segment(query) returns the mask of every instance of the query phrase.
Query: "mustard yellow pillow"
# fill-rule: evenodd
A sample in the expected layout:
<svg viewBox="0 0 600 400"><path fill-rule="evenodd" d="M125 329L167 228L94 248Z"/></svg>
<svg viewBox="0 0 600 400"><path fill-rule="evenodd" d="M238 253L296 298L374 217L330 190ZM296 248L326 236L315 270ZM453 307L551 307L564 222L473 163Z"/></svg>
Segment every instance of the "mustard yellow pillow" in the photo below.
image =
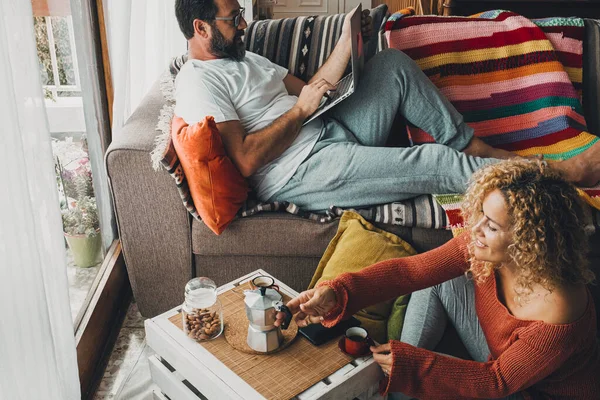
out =
<svg viewBox="0 0 600 400"><path fill-rule="evenodd" d="M336 234L329 244L318 266L309 286L309 290L322 281L334 279L338 275L345 272L356 272L377 262L389 259L415 255L416 251L407 243L397 236L376 227L354 212L347 211L342 215ZM369 332L373 339L381 343L387 342L387 320L395 300L395 299L374 305L361 310L355 315Z"/></svg>

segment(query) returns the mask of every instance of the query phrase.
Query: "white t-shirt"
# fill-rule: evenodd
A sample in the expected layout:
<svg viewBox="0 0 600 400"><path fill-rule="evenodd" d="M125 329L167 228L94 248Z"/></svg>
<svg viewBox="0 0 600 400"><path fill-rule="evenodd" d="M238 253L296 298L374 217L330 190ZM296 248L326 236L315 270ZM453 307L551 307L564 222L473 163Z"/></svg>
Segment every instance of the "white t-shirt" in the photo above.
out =
<svg viewBox="0 0 600 400"><path fill-rule="evenodd" d="M229 59L221 59L205 61L190 59L183 66L177 76L175 97L176 101L175 114L190 124L200 121L206 116L213 116L216 123L233 120L239 120L246 132L250 134L267 126L294 106L298 97L288 94L283 82L288 70L257 54L246 52L246 57L240 62ZM259 199L267 200L285 185L308 155L319 138L323 129L323 121L318 118L304 126L290 147L276 159L259 169L249 179L252 186L257 192Z"/></svg>

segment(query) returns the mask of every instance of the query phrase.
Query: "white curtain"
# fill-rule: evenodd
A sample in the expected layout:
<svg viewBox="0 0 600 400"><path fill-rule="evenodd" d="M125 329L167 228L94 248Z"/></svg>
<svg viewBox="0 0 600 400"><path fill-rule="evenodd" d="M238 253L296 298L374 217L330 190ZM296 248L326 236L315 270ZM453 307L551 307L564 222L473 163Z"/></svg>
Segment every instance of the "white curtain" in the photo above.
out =
<svg viewBox="0 0 600 400"><path fill-rule="evenodd" d="M171 58L187 51L187 43L178 26L174 11L175 0L108 0L103 2L107 29L108 43L114 92L113 115L113 135L117 134L122 126L166 68Z"/></svg>
<svg viewBox="0 0 600 400"><path fill-rule="evenodd" d="M81 398L79 384L73 327L69 304L64 245L50 139L41 86L33 27L31 1L0 0L0 187L2 191L0 198L0 399L48 399L73 400Z"/></svg>

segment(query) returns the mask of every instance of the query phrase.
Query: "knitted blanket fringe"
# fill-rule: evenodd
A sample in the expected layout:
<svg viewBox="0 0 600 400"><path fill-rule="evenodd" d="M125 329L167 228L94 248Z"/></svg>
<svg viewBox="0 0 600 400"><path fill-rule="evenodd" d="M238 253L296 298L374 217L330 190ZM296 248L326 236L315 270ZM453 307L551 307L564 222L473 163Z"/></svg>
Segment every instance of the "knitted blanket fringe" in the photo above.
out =
<svg viewBox="0 0 600 400"><path fill-rule="evenodd" d="M171 122L174 115L175 103L175 98L174 94L175 90L173 75L167 70L161 75L160 82L160 90L166 102L161 109L156 127L158 133L154 140L155 147L150 154L153 167L156 172L162 168L161 160L169 142L171 131Z"/></svg>

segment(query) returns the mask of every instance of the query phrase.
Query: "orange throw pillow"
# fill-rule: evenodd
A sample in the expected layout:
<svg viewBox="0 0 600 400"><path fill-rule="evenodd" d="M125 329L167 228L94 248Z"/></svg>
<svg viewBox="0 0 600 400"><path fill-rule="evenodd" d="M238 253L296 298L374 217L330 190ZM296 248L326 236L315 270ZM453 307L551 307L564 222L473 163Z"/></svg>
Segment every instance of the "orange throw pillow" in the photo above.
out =
<svg viewBox="0 0 600 400"><path fill-rule="evenodd" d="M180 117L174 116L171 126L172 141L189 185L190 194L202 220L212 231L219 235L235 217L237 213L247 198L249 188L246 181L226 154L219 132L212 116L208 116L202 121L190 126Z"/></svg>

